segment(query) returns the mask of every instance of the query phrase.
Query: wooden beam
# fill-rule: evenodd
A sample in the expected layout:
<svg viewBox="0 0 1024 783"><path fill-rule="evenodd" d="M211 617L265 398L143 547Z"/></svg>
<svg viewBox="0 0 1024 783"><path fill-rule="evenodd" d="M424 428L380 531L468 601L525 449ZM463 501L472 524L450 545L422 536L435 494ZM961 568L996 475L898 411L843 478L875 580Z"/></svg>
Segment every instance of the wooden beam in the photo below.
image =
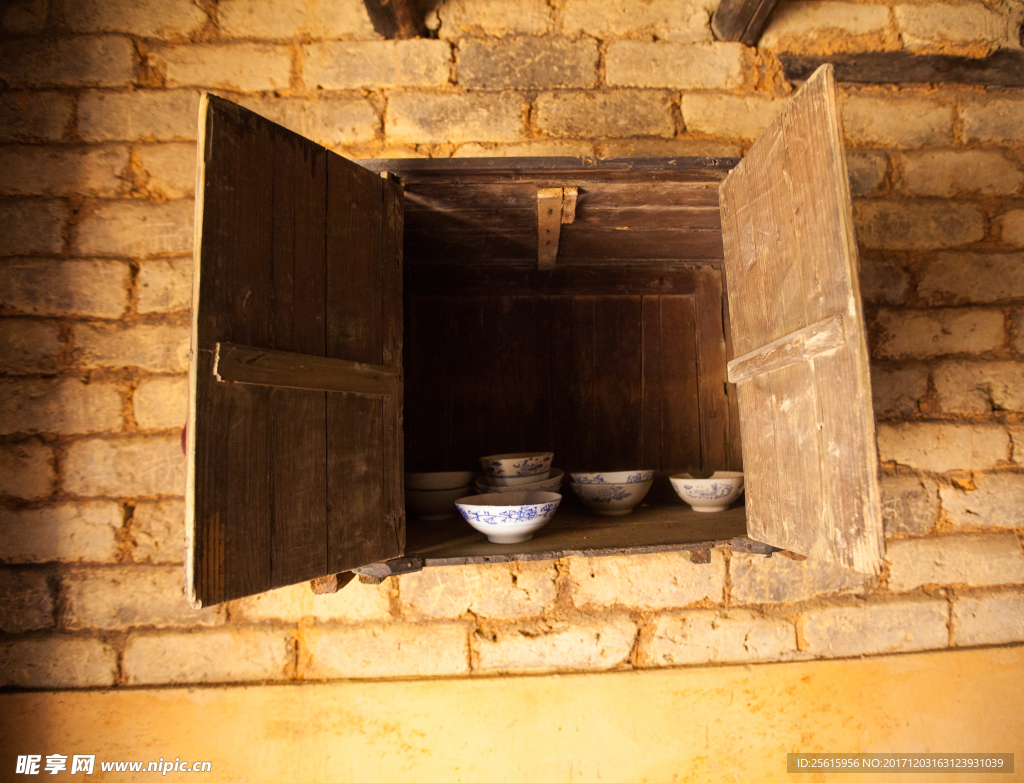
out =
<svg viewBox="0 0 1024 783"><path fill-rule="evenodd" d="M560 234L563 192L561 188L540 188L537 195L538 225L538 269L553 269L556 263Z"/></svg>
<svg viewBox="0 0 1024 783"><path fill-rule="evenodd" d="M842 315L836 315L813 324L768 344L728 363L728 380L733 384L761 374L777 370L807 361L840 347L845 344L846 339Z"/></svg>
<svg viewBox="0 0 1024 783"><path fill-rule="evenodd" d="M711 25L716 38L723 41L738 41L750 46L756 45L769 20L778 0L722 0L712 19Z"/></svg>
<svg viewBox="0 0 1024 783"><path fill-rule="evenodd" d="M1005 49L981 59L943 55L917 55L906 52L876 52L811 56L778 54L787 80L797 82L805 81L823 63L833 63L836 82L874 84L966 84L1010 88L1024 87L1024 52Z"/></svg>
<svg viewBox="0 0 1024 783"><path fill-rule="evenodd" d="M386 39L406 39L429 36L429 32L425 23L426 16L439 4L434 0L364 0L364 4L375 30Z"/></svg>
<svg viewBox="0 0 1024 783"><path fill-rule="evenodd" d="M212 374L221 382L335 392L340 392L391 397L396 394L398 376L393 368L381 365L373 365L338 359L217 342Z"/></svg>

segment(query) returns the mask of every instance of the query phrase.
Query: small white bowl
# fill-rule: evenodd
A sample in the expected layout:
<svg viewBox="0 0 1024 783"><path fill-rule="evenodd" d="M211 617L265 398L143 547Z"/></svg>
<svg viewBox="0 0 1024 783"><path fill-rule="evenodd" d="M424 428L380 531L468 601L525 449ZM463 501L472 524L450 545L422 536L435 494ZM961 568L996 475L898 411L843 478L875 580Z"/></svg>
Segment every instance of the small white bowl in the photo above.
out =
<svg viewBox="0 0 1024 783"><path fill-rule="evenodd" d="M487 482L496 480L492 478L482 477L476 481L475 486L479 494L498 493L505 493L515 491L542 491L559 492L565 473L559 469L552 469L548 478L522 486L495 486Z"/></svg>
<svg viewBox="0 0 1024 783"><path fill-rule="evenodd" d="M469 486L473 482L474 474L470 471L454 471L450 472L405 472L405 488L416 490L440 490L461 488Z"/></svg>
<svg viewBox="0 0 1024 783"><path fill-rule="evenodd" d="M654 470L633 470L631 471L605 472L575 473L570 474L574 483L581 484L599 484L640 483L653 480L654 476Z"/></svg>
<svg viewBox="0 0 1024 783"><path fill-rule="evenodd" d="M421 490L405 489L406 508L414 516L422 520L431 521L442 520L454 516L457 512L455 501L465 496L470 487L466 486L452 489L436 490Z"/></svg>
<svg viewBox="0 0 1024 783"><path fill-rule="evenodd" d="M557 509L562 497L553 492L519 491L504 493L495 493L461 498L456 503L458 510L473 528L485 534L490 542L500 544L520 543L530 540L535 532L549 522Z"/></svg>
<svg viewBox="0 0 1024 783"><path fill-rule="evenodd" d="M513 488L511 487L525 488L547 480L551 477L551 470L532 475L503 477L501 476L485 476L483 481L487 484L494 487Z"/></svg>
<svg viewBox="0 0 1024 783"><path fill-rule="evenodd" d="M742 472L715 471L710 479L696 479L687 473L679 474L670 478L673 487L677 494L697 512L717 512L725 510L742 495L744 487L744 477Z"/></svg>
<svg viewBox="0 0 1024 783"><path fill-rule="evenodd" d="M577 496L592 513L602 516L621 516L631 513L632 509L643 500L653 483L653 479L648 481L629 483L574 483L570 485Z"/></svg>
<svg viewBox="0 0 1024 783"><path fill-rule="evenodd" d="M553 452L527 452L489 455L479 459L485 474L490 477L536 476L550 470L553 457Z"/></svg>

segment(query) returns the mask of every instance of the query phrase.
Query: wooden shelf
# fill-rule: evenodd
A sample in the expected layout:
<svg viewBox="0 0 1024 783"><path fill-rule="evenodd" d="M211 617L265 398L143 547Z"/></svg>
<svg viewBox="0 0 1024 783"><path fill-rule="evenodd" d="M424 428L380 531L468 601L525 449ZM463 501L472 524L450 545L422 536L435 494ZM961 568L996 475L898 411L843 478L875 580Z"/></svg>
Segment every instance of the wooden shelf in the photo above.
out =
<svg viewBox="0 0 1024 783"><path fill-rule="evenodd" d="M697 513L682 503L641 505L624 517L601 517L591 514L571 497L563 496L562 505L551 522L536 533L532 540L517 544L492 544L481 534L474 530L460 517L438 522L425 522L411 518L407 525L406 557L421 560L424 567L524 560L540 560L576 556L587 557L673 551L703 550L732 544L732 539L746 536L745 508L741 505L720 513Z"/></svg>

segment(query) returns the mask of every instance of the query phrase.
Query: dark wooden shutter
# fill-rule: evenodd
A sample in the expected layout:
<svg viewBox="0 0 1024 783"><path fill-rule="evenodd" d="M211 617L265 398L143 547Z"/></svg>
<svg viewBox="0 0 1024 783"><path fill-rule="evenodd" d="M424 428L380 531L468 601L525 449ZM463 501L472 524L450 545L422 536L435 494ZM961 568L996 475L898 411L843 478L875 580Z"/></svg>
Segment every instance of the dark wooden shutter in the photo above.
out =
<svg viewBox="0 0 1024 783"><path fill-rule="evenodd" d="M722 184L720 199L734 361L729 363L729 379L737 384L746 477L748 533L754 539L815 558L824 558L867 574L879 571L884 548L877 474L878 467L866 345L848 181L831 65L819 69Z"/></svg>
<svg viewBox="0 0 1024 783"><path fill-rule="evenodd" d="M188 444L189 467L186 506L186 574L190 599L196 606L212 604L401 555L405 533L402 491L401 366L401 305L402 187L228 101L206 95L201 102Z"/></svg>

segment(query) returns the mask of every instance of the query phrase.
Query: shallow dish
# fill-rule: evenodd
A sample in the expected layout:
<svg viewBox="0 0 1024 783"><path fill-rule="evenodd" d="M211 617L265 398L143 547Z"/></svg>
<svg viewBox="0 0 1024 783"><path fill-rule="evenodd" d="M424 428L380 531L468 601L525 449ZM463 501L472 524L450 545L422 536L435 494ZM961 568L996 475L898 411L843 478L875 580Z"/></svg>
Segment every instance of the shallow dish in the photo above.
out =
<svg viewBox="0 0 1024 783"><path fill-rule="evenodd" d="M431 521L446 519L456 515L455 501L466 495L469 490L469 486L451 489L437 490L421 490L405 489L406 508L414 516L422 520Z"/></svg>
<svg viewBox="0 0 1024 783"><path fill-rule="evenodd" d="M571 473L572 481L579 484L617 484L622 483L627 484L640 483L652 480L654 476L654 470L634 470L632 471L603 472Z"/></svg>
<svg viewBox="0 0 1024 783"><path fill-rule="evenodd" d="M559 469L552 469L548 478L521 486L497 486L487 483L495 478L480 477L474 484L479 494L498 493L505 493L515 491L542 491L559 492L565 473Z"/></svg>
<svg viewBox="0 0 1024 783"><path fill-rule="evenodd" d="M504 544L519 543L530 540L535 532L549 522L559 505L562 496L553 492L520 491L504 493L495 493L461 498L456 503L458 510L473 528L485 534L491 543Z"/></svg>
<svg viewBox="0 0 1024 783"><path fill-rule="evenodd" d="M406 489L421 490L435 490L454 489L468 486L473 482L474 474L470 471L453 471L449 472L405 472L404 484Z"/></svg>
<svg viewBox="0 0 1024 783"><path fill-rule="evenodd" d="M744 488L744 477L742 472L716 471L709 479L696 479L687 473L679 474L670 478L673 487L677 494L697 512L716 512L725 510L740 497Z"/></svg>
<svg viewBox="0 0 1024 783"><path fill-rule="evenodd" d="M536 476L550 470L553 457L553 452L527 452L489 455L479 459L485 474L490 477Z"/></svg>
<svg viewBox="0 0 1024 783"><path fill-rule="evenodd" d="M548 470L533 475L515 476L484 476L484 482L491 486L505 488L525 488L550 479L552 471Z"/></svg>
<svg viewBox="0 0 1024 783"><path fill-rule="evenodd" d="M571 488L584 505L594 514L602 516L621 516L631 513L632 509L643 500L653 483L653 479L647 481L628 483L570 483Z"/></svg>

